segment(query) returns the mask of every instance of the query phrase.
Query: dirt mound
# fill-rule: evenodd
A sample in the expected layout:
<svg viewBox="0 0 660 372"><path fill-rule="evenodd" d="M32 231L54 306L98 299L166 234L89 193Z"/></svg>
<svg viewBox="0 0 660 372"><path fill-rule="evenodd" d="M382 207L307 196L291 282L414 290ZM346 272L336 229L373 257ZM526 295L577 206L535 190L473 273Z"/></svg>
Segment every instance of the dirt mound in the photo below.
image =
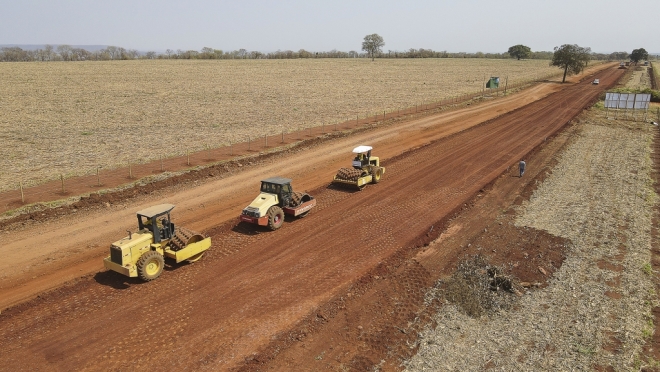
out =
<svg viewBox="0 0 660 372"><path fill-rule="evenodd" d="M442 281L438 284L442 292L442 296L448 301L460 307L468 316L479 317L484 314L510 308L515 298L514 280L510 275L505 275L502 268L489 265L485 257L477 255L460 263L456 271L449 280Z"/></svg>

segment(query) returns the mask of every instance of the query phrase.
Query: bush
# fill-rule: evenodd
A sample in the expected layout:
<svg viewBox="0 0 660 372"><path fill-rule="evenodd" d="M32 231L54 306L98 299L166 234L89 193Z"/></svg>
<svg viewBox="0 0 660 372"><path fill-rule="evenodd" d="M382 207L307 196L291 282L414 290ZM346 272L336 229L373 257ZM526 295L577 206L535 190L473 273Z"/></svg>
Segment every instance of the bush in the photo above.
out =
<svg viewBox="0 0 660 372"><path fill-rule="evenodd" d="M660 102L660 90L654 90L650 88L642 89L621 88L617 88L612 90L608 92L623 93L630 93L647 94L651 94L651 101L654 102Z"/></svg>

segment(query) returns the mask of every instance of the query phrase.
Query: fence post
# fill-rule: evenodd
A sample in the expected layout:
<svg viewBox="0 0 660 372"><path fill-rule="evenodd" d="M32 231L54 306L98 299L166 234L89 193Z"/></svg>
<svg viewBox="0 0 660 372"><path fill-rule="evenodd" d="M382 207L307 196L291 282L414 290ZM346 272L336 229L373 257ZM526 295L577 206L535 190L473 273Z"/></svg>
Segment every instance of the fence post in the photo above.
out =
<svg viewBox="0 0 660 372"><path fill-rule="evenodd" d="M251 149L251 139L249 135L248 137L248 151L252 150Z"/></svg>
<svg viewBox="0 0 660 372"><path fill-rule="evenodd" d="M485 74L482 82L481 84L482 86L482 99L485 95L485 79L486 75Z"/></svg>
<svg viewBox="0 0 660 372"><path fill-rule="evenodd" d="M187 159L187 163L188 167L190 164L190 160L189 151L187 148L186 153Z"/></svg>
<svg viewBox="0 0 660 372"><path fill-rule="evenodd" d="M129 166L129 179L132 179L133 178L132 173L132 165L130 161L128 162Z"/></svg>
<svg viewBox="0 0 660 372"><path fill-rule="evenodd" d="M284 130L282 130L282 143L286 142L284 140Z"/></svg>
<svg viewBox="0 0 660 372"><path fill-rule="evenodd" d="M230 156L233 156L233 145L231 141L230 142Z"/></svg>
<svg viewBox="0 0 660 372"><path fill-rule="evenodd" d="M96 171L97 179L97 186L101 187L100 180L100 169L97 165ZM162 162L162 159L161 160Z"/></svg>
<svg viewBox="0 0 660 372"><path fill-rule="evenodd" d="M64 182L63 174L60 174L61 184L62 189L62 193L65 193L65 189Z"/></svg>
<svg viewBox="0 0 660 372"><path fill-rule="evenodd" d="M163 157L161 153L160 157L161 171L162 173L164 170Z"/></svg>
<svg viewBox="0 0 660 372"><path fill-rule="evenodd" d="M21 200L24 205L25 202L24 193L23 189L22 182L19 182L19 186L21 195Z"/></svg>
<svg viewBox="0 0 660 372"><path fill-rule="evenodd" d="M267 134L264 135L265 141L265 147L267 148L268 147L267 138Z"/></svg>

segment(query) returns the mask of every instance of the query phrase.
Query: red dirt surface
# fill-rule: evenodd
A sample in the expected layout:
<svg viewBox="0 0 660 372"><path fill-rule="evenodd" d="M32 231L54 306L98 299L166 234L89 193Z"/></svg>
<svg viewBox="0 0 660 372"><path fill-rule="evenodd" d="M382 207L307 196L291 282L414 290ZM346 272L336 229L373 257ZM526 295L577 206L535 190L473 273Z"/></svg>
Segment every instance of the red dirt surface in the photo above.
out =
<svg viewBox="0 0 660 372"><path fill-rule="evenodd" d="M250 164L219 166L174 181L158 192L146 187L125 191L132 199L88 200L90 210L82 204L7 223L1 237L16 246L15 256L27 255L28 267L9 268L0 290L5 306L21 303L2 312L0 325L1 369L20 370L50 369L65 370L183 369L314 370L328 367L364 370L375 365L395 371L401 358L414 351L401 341L416 339L416 330L428 323L430 308L423 307L423 294L437 279L450 272L460 258L481 246L493 256L501 250L523 262L524 253L560 249L563 243L539 232L516 229L503 217L493 229L489 224L521 194L529 193L531 176L541 175L562 141L547 141L621 76L619 69L609 68L595 74L602 84L591 86L591 75L580 83L567 86L553 85L554 94L476 126L466 119L471 115L443 114L446 125L437 126L438 117L429 117L407 125L392 125L376 134L368 132L338 142L313 144L310 149L256 160L250 169L236 171ZM160 279L146 284L105 271L76 280L25 302L26 294L49 287L48 283L98 267L100 261L94 261L110 242L123 236L124 226L132 226L137 205L156 204L163 199L180 206L172 215L179 225L205 232L213 238L213 247L200 262L169 267ZM288 221L275 233L236 222L235 215L256 195L258 180L272 173L292 177L296 189L309 189L320 202L308 218ZM382 182L357 193L323 186L348 159L349 144L368 143L373 145L387 170ZM561 255L543 254L512 272L525 281L543 281L534 267L543 266L548 276L561 264ZM526 156L529 170L523 179L516 178L510 167ZM33 252L29 248L46 241L69 249ZM456 237L472 237L476 241L466 251ZM201 185L179 191L178 180ZM498 232L481 238L474 234L485 229ZM503 248L496 240L520 242ZM444 230L441 242L426 246ZM45 254L54 263L38 264ZM54 218L46 214L60 213L66 217ZM34 281L21 282L34 273ZM288 164L299 159L298 168Z"/></svg>
<svg viewBox="0 0 660 372"><path fill-rule="evenodd" d="M101 260L107 253L107 242L113 241L127 230L135 228L135 220L132 212L157 203L176 203L176 220L182 225L201 231L234 219L238 210L242 209L254 196L253 191L257 189L259 179L277 174L294 178L296 189L312 189L325 186L338 169L351 161L347 152L357 144L366 143L377 145L377 154L384 159L398 155L409 149L419 147L461 131L540 99L561 89L562 85L551 82L533 87L522 93L453 111L441 112L415 120L394 123L369 130L361 130L351 133L339 133L332 139L312 139L299 148L267 155L252 154L250 158L239 159L161 181L149 183L110 194L94 194L72 205L19 215L11 220L0 221L2 244L0 250L5 260L0 262L0 272L3 280L0 284L0 309L33 297L37 294L87 274L92 274L102 269ZM76 183L85 184L84 177ZM69 259L75 255L75 263Z"/></svg>

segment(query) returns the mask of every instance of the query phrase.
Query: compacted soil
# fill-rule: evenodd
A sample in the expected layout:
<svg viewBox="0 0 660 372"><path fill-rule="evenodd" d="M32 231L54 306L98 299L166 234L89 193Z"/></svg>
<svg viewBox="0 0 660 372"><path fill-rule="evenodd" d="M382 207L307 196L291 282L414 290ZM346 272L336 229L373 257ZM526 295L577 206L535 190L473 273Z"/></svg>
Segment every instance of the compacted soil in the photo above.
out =
<svg viewBox="0 0 660 372"><path fill-rule="evenodd" d="M452 272L462 256L501 249L480 242L486 250L476 250L477 244L444 244L454 237L488 228L483 224L509 207L520 194L529 193L529 181L549 165L565 139L552 140L569 122L621 76L623 71L607 67L577 83L560 85L552 82L515 102L512 96L485 105L389 125L374 131L364 131L271 155L241 159L171 179L169 187L140 186L114 194L91 197L58 210L37 212L4 223L2 252L10 259L4 263L0 293L3 308L0 325L1 369L109 370L134 368L179 369L315 370L325 368L364 370L374 368L395 369L416 350L417 332L432 321L431 310L438 301L426 295L438 279ZM99 269L109 243L121 237L135 222L134 212L142 207L167 201L178 205L173 214L176 223L212 236L213 248L197 263L170 266L158 280L146 284ZM288 221L276 233L237 222L235 215L256 195L259 180L276 174L294 179L294 188L307 190L320 201L308 218ZM487 238L515 242L503 250L519 258L533 257L511 270L519 279L544 285L545 279L561 266L566 240L508 222L496 235ZM350 161L349 149L358 144L372 144L386 169L384 181L357 192L327 186L335 171ZM529 169L524 178L515 178L517 161L526 156ZM449 222L456 215L466 218L462 223ZM602 83L596 87L589 83L595 75Z"/></svg>

